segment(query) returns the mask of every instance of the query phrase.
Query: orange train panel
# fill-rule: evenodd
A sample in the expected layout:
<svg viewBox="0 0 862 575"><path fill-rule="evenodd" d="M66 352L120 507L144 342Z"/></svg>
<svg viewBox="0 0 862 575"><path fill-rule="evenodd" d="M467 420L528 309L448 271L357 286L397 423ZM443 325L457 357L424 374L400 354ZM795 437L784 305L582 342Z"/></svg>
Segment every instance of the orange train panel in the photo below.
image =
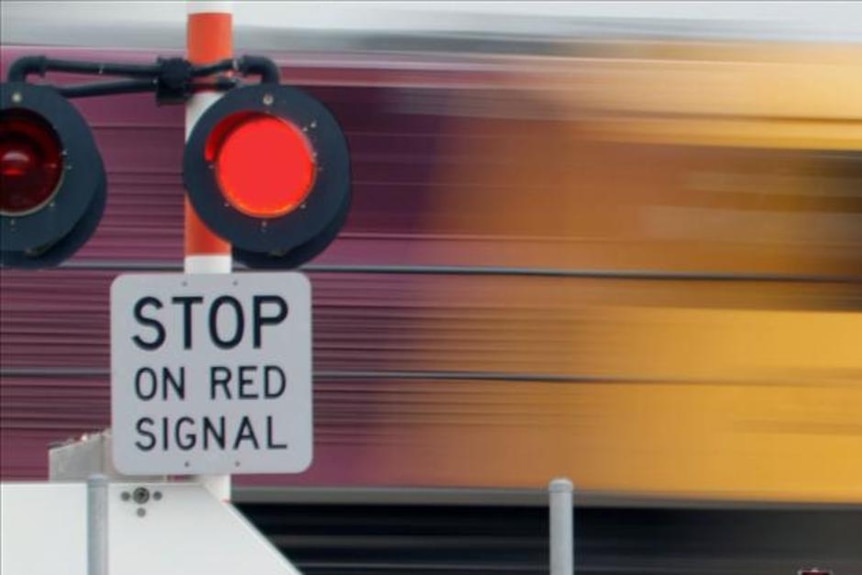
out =
<svg viewBox="0 0 862 575"><path fill-rule="evenodd" d="M402 468L398 481L479 486L535 487L557 474L571 477L579 489L665 497L862 503L862 430L858 421L862 408L862 318L856 314L655 308L596 308L583 316L580 330L568 338L573 372L596 376L578 383L532 381L416 383L409 398L400 397L399 410L381 414L382 425L410 429L401 439L421 456ZM508 351L497 347L484 368L507 372Z"/></svg>

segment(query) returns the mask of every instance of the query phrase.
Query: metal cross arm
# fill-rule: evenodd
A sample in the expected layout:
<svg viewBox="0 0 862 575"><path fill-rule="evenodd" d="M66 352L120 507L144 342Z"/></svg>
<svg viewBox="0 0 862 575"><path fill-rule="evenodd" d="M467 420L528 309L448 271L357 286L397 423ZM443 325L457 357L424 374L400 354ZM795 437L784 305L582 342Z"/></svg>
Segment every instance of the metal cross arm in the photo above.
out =
<svg viewBox="0 0 862 575"><path fill-rule="evenodd" d="M123 77L127 79L122 80L74 85L51 86L61 95L67 98L75 98L151 92L155 93L158 104L183 104L194 94L201 91L227 91L239 85L241 80L229 74L238 74L242 76L259 76L262 83L280 83L280 72L278 66L269 58L258 56L246 56L236 59L225 59L208 65L195 65L183 58L159 58L155 64L139 64L61 60L40 56L25 56L17 60L10 66L7 76L8 82L26 82L29 75L45 76L48 72L61 72L88 75ZM200 79L215 75L219 75L206 81Z"/></svg>

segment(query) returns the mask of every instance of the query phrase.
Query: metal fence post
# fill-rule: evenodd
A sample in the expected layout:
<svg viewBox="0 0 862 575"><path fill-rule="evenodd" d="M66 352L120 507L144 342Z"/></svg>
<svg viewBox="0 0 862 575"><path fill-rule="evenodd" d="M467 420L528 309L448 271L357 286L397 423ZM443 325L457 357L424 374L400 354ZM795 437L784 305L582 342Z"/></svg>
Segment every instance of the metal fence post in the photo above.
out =
<svg viewBox="0 0 862 575"><path fill-rule="evenodd" d="M551 481L549 485L550 503L550 575L574 575L574 542L572 497L573 485L570 480L563 478L558 478Z"/></svg>
<svg viewBox="0 0 862 575"><path fill-rule="evenodd" d="M89 476L87 483L87 559L88 575L108 575L108 490L109 481L107 477L100 474Z"/></svg>

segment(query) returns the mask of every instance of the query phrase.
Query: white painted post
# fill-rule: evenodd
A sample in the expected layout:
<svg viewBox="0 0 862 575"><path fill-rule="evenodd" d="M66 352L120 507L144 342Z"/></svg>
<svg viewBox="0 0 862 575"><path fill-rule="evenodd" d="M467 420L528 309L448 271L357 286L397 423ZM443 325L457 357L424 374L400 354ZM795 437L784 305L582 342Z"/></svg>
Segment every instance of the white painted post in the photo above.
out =
<svg viewBox="0 0 862 575"><path fill-rule="evenodd" d="M574 542L572 497L573 485L570 480L563 478L558 478L551 481L549 485L550 503L550 575L574 575Z"/></svg>
<svg viewBox="0 0 862 575"><path fill-rule="evenodd" d="M187 0L187 51L189 61L195 64L210 64L233 56L232 28L233 24L233 7L230 1ZM208 229L198 217L187 198L185 208L185 250L184 273L232 273L231 246ZM186 104L186 139L190 135L198 119L222 95L217 92L196 93ZM230 501L232 483L230 475L208 475L194 478L224 501Z"/></svg>
<svg viewBox="0 0 862 575"><path fill-rule="evenodd" d="M108 488L109 480L105 475L95 474L88 478L87 485L87 559L88 575L108 575Z"/></svg>

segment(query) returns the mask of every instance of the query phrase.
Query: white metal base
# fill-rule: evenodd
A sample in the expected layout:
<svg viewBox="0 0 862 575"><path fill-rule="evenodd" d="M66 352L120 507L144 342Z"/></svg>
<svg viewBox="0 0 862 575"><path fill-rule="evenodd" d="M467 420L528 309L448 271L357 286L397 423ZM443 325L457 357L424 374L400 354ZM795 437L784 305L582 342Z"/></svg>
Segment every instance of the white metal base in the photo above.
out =
<svg viewBox="0 0 862 575"><path fill-rule="evenodd" d="M115 575L231 575L246 573L258 575L300 575L299 571L232 506L221 501L200 485L188 483L110 483L108 487L108 574ZM83 482L69 483L5 483L0 486L0 571L5 575L87 575L87 484ZM146 489L147 499L135 501L135 489Z"/></svg>
<svg viewBox="0 0 862 575"><path fill-rule="evenodd" d="M84 435L78 439L73 440L49 450L49 481L85 481L91 476L95 474L103 475L112 480L127 481L143 480L150 481L165 481L167 477L163 475L153 476L130 476L120 474L112 464L112 455L111 433L109 429L102 432Z"/></svg>

